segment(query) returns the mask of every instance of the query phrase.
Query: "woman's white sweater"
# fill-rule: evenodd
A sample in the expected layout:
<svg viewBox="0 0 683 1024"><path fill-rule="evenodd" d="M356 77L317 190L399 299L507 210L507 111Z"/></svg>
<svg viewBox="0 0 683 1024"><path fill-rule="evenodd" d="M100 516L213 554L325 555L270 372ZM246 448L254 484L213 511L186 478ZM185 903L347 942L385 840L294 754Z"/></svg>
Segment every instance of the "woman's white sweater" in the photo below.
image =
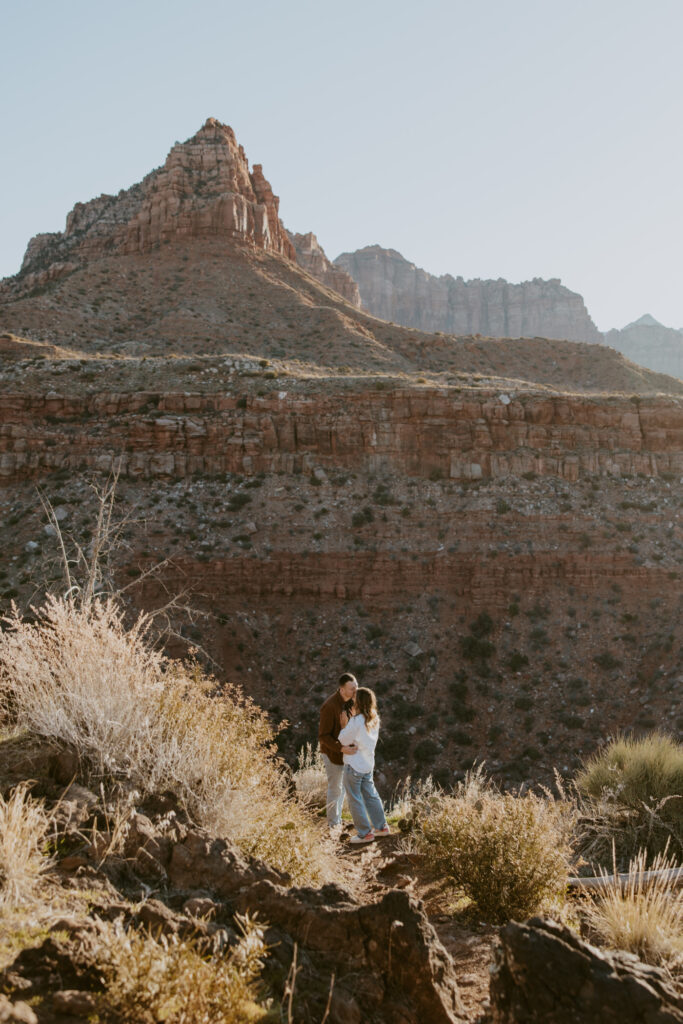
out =
<svg viewBox="0 0 683 1024"><path fill-rule="evenodd" d="M357 748L356 754L343 754L344 763L350 765L356 772L365 773L374 772L375 748L377 743L379 731L379 722L375 723L369 732L366 728L364 715L360 713L350 718L348 723L340 732L338 737L341 744L345 746L355 744Z"/></svg>

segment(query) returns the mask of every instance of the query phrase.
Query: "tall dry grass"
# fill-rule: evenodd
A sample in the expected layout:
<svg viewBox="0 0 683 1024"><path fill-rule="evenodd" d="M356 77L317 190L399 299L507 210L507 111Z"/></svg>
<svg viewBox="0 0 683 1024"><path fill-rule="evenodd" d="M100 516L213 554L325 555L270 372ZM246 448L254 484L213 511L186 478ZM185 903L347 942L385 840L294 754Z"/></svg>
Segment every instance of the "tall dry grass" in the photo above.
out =
<svg viewBox="0 0 683 1024"><path fill-rule="evenodd" d="M172 1024L265 1024L281 1019L278 1013L267 1005L258 981L266 952L262 930L251 920L244 923L242 939L228 954L208 957L200 952L192 941L125 930L120 925L103 925L100 940L92 955L97 969L104 981L104 991L98 998L97 1010L98 1020L121 1024L157 1024L160 1020Z"/></svg>
<svg viewBox="0 0 683 1024"><path fill-rule="evenodd" d="M683 746L664 734L654 732L641 738L617 737L587 761L576 777L575 784L581 803L581 848L587 860L604 866L611 865L614 850L617 864L621 870L643 848L651 858L668 848L683 856Z"/></svg>
<svg viewBox="0 0 683 1024"><path fill-rule="evenodd" d="M141 621L127 629L122 611L113 599L92 601L80 607L67 599L49 597L32 624L13 614L0 638L0 701L13 714L18 724L35 734L68 745L78 752L89 778L106 783L129 779L142 794L169 791L175 793L196 821L235 841L245 852L262 857L299 881L314 881L328 869L314 822L298 801L289 796L283 768L274 751L274 734L265 714L235 688L225 687L217 694L215 680L205 677L198 668L167 659L155 649Z"/></svg>
<svg viewBox="0 0 683 1024"><path fill-rule="evenodd" d="M325 808L327 799L327 775L320 750L308 742L300 750L297 757L297 769L293 774L293 779L298 796L309 807Z"/></svg>
<svg viewBox="0 0 683 1024"><path fill-rule="evenodd" d="M41 877L49 867L51 862L44 849L49 821L42 802L30 798L28 785L24 783L17 786L5 800L0 793L0 906L11 907L23 902L33 896Z"/></svg>
<svg viewBox="0 0 683 1024"><path fill-rule="evenodd" d="M615 870L611 878L604 873L605 887L596 892L584 908L584 915L590 927L602 942L611 948L625 950L634 954L644 961L667 968L676 975L683 975L683 892L678 881L666 873L677 866L674 859L663 853L658 854L649 865L646 851L641 851L630 861L627 880L620 879ZM657 876L646 876L648 871L659 872Z"/></svg>
<svg viewBox="0 0 683 1024"><path fill-rule="evenodd" d="M530 793L520 796L500 792L479 769L469 773L453 794L442 794L425 804L425 810L419 817L415 837L418 850L424 852L431 866L445 875L476 904L481 915L492 922L503 922L510 919L524 919L563 897L571 863L571 839L574 817L570 803Z"/></svg>

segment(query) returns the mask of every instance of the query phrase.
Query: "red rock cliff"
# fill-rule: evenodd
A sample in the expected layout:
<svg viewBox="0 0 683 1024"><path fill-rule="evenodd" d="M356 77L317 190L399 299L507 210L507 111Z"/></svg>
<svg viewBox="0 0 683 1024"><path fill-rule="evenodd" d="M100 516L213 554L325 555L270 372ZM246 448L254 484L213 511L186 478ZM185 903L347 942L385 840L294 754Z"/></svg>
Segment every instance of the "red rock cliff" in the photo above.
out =
<svg viewBox="0 0 683 1024"><path fill-rule="evenodd" d="M178 394L100 394L87 397L3 395L0 399L0 481L8 482L59 468L93 468L106 471L120 457L123 474L140 477L182 477L191 473L309 472L316 466L340 466L464 480L532 473L574 480L589 473L605 475L683 473L683 403L677 398L591 400L575 396L501 395L490 393L461 393L428 389L320 394L276 391L260 396Z"/></svg>
<svg viewBox="0 0 683 1024"><path fill-rule="evenodd" d="M139 183L115 196L103 195L85 203L78 203L68 215L64 233L39 234L29 242L20 274L11 282L14 289L30 289L77 268L83 259L114 252L129 253L145 252L162 243L177 238L217 236L244 241L295 260L294 249L278 216L279 202L258 164L250 171L244 150L237 142L232 128L210 117L201 129L186 142L174 145L162 167L153 171Z"/></svg>

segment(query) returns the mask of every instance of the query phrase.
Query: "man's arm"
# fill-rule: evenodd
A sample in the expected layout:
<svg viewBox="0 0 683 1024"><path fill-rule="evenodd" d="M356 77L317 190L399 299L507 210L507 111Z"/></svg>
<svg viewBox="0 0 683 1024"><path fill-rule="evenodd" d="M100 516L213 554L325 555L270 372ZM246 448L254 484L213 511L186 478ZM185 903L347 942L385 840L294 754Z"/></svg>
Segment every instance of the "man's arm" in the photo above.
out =
<svg viewBox="0 0 683 1024"><path fill-rule="evenodd" d="M319 734L319 742L321 751L329 756L332 754L338 755L342 753L342 746L338 739L334 737L333 733L336 723L336 718L334 710L331 707L323 706L320 713Z"/></svg>

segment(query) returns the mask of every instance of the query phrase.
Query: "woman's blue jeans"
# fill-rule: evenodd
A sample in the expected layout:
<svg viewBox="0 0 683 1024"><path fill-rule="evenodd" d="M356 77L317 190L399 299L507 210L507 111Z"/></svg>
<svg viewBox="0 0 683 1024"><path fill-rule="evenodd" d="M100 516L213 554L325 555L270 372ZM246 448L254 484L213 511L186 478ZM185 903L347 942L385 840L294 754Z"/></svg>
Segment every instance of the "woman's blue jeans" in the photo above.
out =
<svg viewBox="0 0 683 1024"><path fill-rule="evenodd" d="M386 819L382 803L374 784L372 772L362 773L356 771L347 763L344 767L344 788L347 798L354 825L361 836L365 836L374 828L380 830L386 826Z"/></svg>

